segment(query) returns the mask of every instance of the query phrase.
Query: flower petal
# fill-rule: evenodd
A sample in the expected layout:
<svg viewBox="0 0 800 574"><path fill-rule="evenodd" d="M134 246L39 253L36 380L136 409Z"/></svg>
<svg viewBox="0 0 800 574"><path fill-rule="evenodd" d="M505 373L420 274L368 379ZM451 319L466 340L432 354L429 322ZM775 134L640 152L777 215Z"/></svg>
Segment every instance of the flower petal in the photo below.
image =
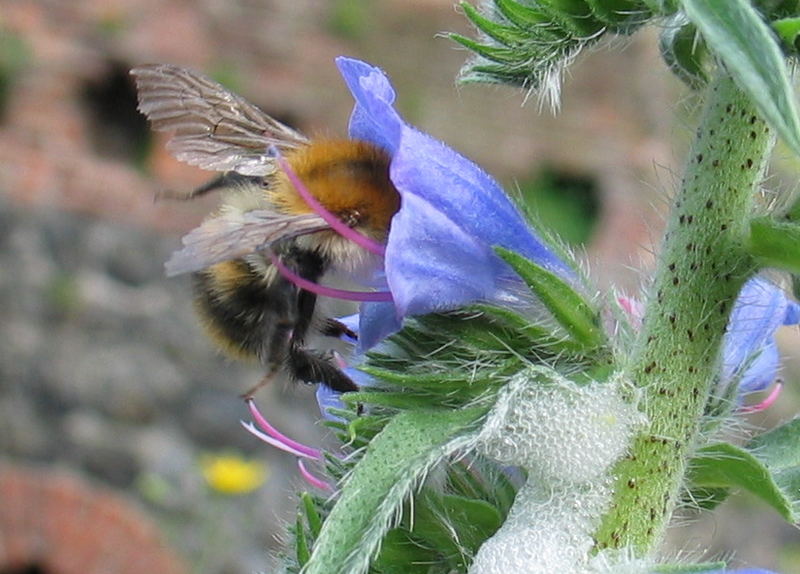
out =
<svg viewBox="0 0 800 574"><path fill-rule="evenodd" d="M350 58L338 57L335 62L356 101L350 120L350 134L352 138L371 142L385 149L392 155L396 150L403 121L392 105L395 99L395 92L383 71L364 62Z"/></svg>
<svg viewBox="0 0 800 574"><path fill-rule="evenodd" d="M323 418L333 421L344 422L342 418L330 413L329 409L338 409L343 410L347 408L340 398L342 393L331 389L324 385L317 385L316 397L319 408ZM350 367L342 370L360 387L369 387L372 383L372 378L367 374L355 368Z"/></svg>
<svg viewBox="0 0 800 574"><path fill-rule="evenodd" d="M800 305L788 299L783 290L770 282L756 277L747 282L742 289L732 312L724 342L722 373L722 381L726 384L738 378L741 392L751 392L764 389L775 380L779 364L779 356L775 340L775 331L782 325L797 324L800 320Z"/></svg>
<svg viewBox="0 0 800 574"><path fill-rule="evenodd" d="M510 275L511 271L493 252L488 246L472 237L443 213L418 196L409 194L403 199L404 206L393 220L386 256L387 280L400 316L423 314L438 310L451 309L470 301L492 299L497 289L496 282L505 267L505 276Z"/></svg>
<svg viewBox="0 0 800 574"><path fill-rule="evenodd" d="M397 310L393 317L384 307L373 308L372 320L362 320L362 334L389 333L397 329L405 315L455 308L479 300L493 300L502 290L502 284L515 273L492 252L492 247L501 246L514 251L565 277L574 277L574 273L531 229L513 203L494 179L472 162L434 138L406 124L393 107L395 93L388 79L380 69L354 59L338 58L337 64L356 101L350 124L350 137L371 142L386 149L391 155L390 177L401 196L401 207L392 222L387 244L385 271ZM367 336L369 342L380 340L379 336ZM361 348L370 347L362 341Z"/></svg>
<svg viewBox="0 0 800 574"><path fill-rule="evenodd" d="M357 352L363 352L370 349L385 338L401 329L402 321L398 314L394 303L367 302L360 305L359 338L357 348Z"/></svg>

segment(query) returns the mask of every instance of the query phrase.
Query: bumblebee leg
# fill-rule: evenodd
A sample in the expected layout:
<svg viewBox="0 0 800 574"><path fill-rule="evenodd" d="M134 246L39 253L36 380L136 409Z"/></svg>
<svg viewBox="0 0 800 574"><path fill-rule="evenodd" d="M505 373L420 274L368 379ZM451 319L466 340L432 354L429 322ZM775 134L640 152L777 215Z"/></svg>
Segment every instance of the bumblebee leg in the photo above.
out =
<svg viewBox="0 0 800 574"><path fill-rule="evenodd" d="M264 375L258 383L249 389L244 393L239 396L246 401L253 399L255 393L263 387L270 383L275 378L275 374L274 370Z"/></svg>
<svg viewBox="0 0 800 574"><path fill-rule="evenodd" d="M288 321L276 321L270 324L270 328L266 334L265 339L265 344L260 354L262 361L267 368L267 372L256 385L251 388L242 395L245 400L253 398L253 396L257 391L271 382L281 370L287 360L293 334L292 323Z"/></svg>
<svg viewBox="0 0 800 574"><path fill-rule="evenodd" d="M338 338L345 336L356 341L358 339L358 335L343 323L335 319L329 318L325 320L325 322L321 329L321 333L326 336Z"/></svg>
<svg viewBox="0 0 800 574"><path fill-rule="evenodd" d="M288 365L292 376L298 380L311 383L319 383L339 392L351 392L356 391L360 388L344 373L332 364L327 359L299 346L291 345L289 353Z"/></svg>

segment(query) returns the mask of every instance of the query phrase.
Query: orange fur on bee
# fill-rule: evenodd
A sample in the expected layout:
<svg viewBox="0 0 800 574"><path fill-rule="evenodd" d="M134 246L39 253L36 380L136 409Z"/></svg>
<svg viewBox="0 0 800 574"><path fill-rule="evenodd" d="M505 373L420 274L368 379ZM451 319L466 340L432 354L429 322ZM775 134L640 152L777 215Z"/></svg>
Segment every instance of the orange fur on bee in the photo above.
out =
<svg viewBox="0 0 800 574"><path fill-rule="evenodd" d="M384 240L391 219L399 207L399 195L389 179L389 156L385 151L369 143L355 140L339 140L314 140L308 145L286 153L286 160L311 193L329 211L335 214L343 221L378 241ZM271 200L282 209L290 213L307 213L313 211L297 192L284 173L278 170L269 191Z"/></svg>

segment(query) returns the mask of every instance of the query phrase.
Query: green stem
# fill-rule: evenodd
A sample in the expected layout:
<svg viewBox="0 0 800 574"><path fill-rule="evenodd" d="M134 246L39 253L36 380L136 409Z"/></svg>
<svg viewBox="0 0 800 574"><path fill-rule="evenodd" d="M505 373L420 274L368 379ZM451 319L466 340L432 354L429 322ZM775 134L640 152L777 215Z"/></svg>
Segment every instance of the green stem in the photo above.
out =
<svg viewBox="0 0 800 574"><path fill-rule="evenodd" d="M642 390L641 405L649 420L648 428L635 439L629 454L615 466L616 485L611 505L596 534L596 549L632 547L638 555L647 555L660 540L679 497L688 459L698 446L699 424L718 369L719 352L732 305L743 283L755 272L755 264L743 248L757 187L762 180L774 139L755 107L721 69L717 80L708 88L707 101L680 191L675 199L643 322L627 371L631 380Z"/></svg>

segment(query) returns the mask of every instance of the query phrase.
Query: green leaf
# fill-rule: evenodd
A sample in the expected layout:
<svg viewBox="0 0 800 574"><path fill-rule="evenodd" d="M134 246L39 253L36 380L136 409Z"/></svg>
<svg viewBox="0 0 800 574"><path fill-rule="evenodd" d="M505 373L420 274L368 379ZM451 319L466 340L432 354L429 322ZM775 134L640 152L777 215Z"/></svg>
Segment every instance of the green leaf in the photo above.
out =
<svg viewBox="0 0 800 574"><path fill-rule="evenodd" d="M604 335L599 326L599 319L596 313L581 295L559 276L518 254L497 246L496 251L520 276L531 290L552 314L558 323L562 326L572 339L586 349L595 350L604 343Z"/></svg>
<svg viewBox="0 0 800 574"><path fill-rule="evenodd" d="M482 543L496 532L502 524L503 518L498 510L487 502L454 495L442 495L426 490L419 500L415 502L412 533L441 553L454 569L464 570L467 564L465 559L474 555Z"/></svg>
<svg viewBox="0 0 800 574"><path fill-rule="evenodd" d="M771 23L773 29L786 46L795 51L800 50L800 45L797 40L800 40L800 18L796 17L791 17L778 20Z"/></svg>
<svg viewBox="0 0 800 574"><path fill-rule="evenodd" d="M340 571L358 574L366 571L393 519L408 495L430 468L460 445L455 439L469 432L474 424L484 415L486 409L472 408L457 410L440 410L406 411L396 415L372 441L340 491L338 500L328 516L316 541L310 559L305 567L304 574L327 574Z"/></svg>
<svg viewBox="0 0 800 574"><path fill-rule="evenodd" d="M372 569L382 574L431 574L431 565L441 561L440 556L433 550L426 548L405 529L396 528L389 531L382 542L380 552L373 565Z"/></svg>
<svg viewBox="0 0 800 574"><path fill-rule="evenodd" d="M746 243L747 250L764 266L777 268L786 270L796 274L800 272L800 224L793 222L780 222L768 217L759 217L750 222L750 233Z"/></svg>
<svg viewBox="0 0 800 574"><path fill-rule="evenodd" d="M796 153L800 154L800 122L789 72L780 48L772 31L748 0L683 0L683 9L703 35L709 48L720 58L740 88L747 93L767 121Z"/></svg>
<svg viewBox="0 0 800 574"><path fill-rule="evenodd" d="M796 522L800 516L793 507L794 503L776 480L768 466L749 451L728 443L716 443L700 449L691 460L690 481L692 487L729 488L736 487L741 488L760 498L775 509L787 521ZM794 493L794 499L798 497L799 490Z"/></svg>
<svg viewBox="0 0 800 574"><path fill-rule="evenodd" d="M798 522L800 518L800 417L755 438L747 446L757 459L765 465L780 488L791 502L792 522Z"/></svg>

